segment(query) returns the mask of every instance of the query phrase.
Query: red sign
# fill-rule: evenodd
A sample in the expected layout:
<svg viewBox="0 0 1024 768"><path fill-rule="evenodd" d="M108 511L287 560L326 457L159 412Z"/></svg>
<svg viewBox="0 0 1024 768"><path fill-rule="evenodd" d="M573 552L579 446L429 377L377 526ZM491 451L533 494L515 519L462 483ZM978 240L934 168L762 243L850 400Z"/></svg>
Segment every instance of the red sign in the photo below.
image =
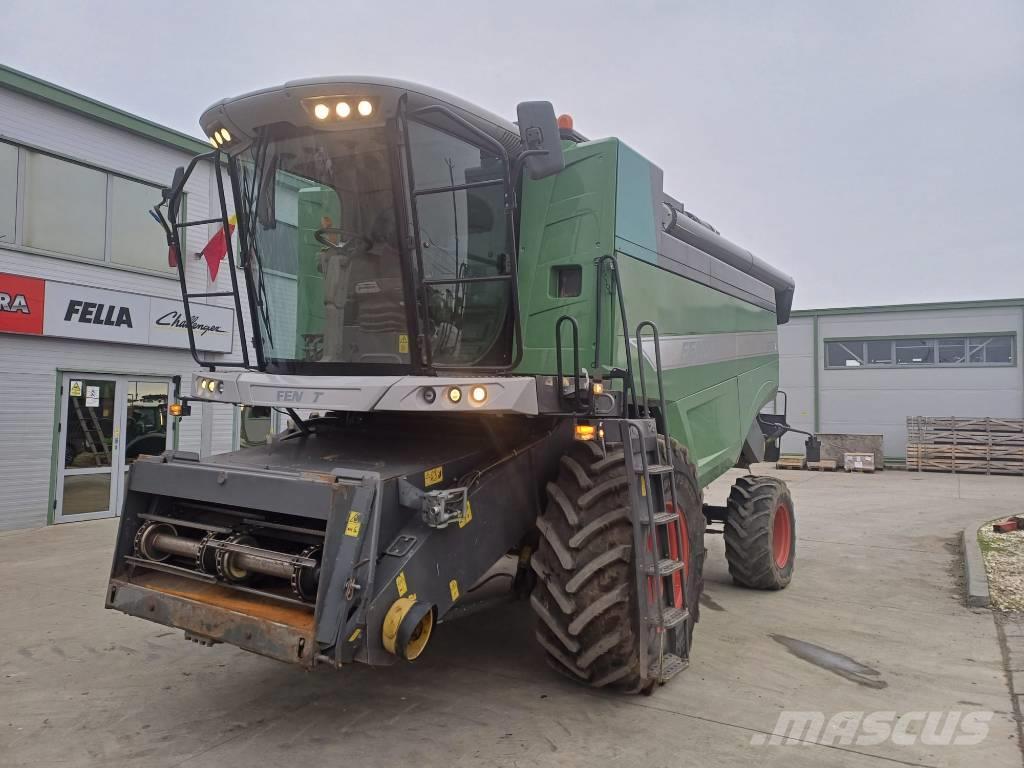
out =
<svg viewBox="0 0 1024 768"><path fill-rule="evenodd" d="M36 278L0 273L0 332L41 335L43 331L45 288L45 280Z"/></svg>

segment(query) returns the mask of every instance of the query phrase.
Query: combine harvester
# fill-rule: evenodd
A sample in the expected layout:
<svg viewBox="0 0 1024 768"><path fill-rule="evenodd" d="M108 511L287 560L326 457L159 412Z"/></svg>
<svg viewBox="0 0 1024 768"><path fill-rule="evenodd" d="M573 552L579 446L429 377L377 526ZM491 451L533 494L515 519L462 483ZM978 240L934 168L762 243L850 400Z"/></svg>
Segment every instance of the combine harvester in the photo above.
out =
<svg viewBox="0 0 1024 768"><path fill-rule="evenodd" d="M287 410L295 427L260 446L208 457L175 450L133 463L106 600L107 607L174 627L201 644L223 642L307 668L414 661L428 644L434 624L463 610L469 592L502 561L515 563L508 596L528 598L537 616L537 640L556 669L592 686L647 692L687 667L699 610L706 523L723 525L729 569L735 582L756 589L783 589L791 579L795 550L794 509L784 482L747 475L734 484L726 508L703 505L702 489L730 468L762 460L787 428L784 415L760 416L778 388L777 325L789 320L793 280L729 241L662 191L662 171L618 139L587 140L545 102L521 103L516 124L431 88L394 80L327 78L295 82L219 102L200 118L215 149L179 170L156 210L178 254L188 227L237 223L239 245L227 253L231 291L192 292L177 261L187 315L190 299L230 297L243 343L239 359L213 362L191 353L208 372L194 378L193 395L171 409L187 413L190 401L266 406ZM212 220L182 221L182 189L198 162L213 162L221 212Z"/></svg>

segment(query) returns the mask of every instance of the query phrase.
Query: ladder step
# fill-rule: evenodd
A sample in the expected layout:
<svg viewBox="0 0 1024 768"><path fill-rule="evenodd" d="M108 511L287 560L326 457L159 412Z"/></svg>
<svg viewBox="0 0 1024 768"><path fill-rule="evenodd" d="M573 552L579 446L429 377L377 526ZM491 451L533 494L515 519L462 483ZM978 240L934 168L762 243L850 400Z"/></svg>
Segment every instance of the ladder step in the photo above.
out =
<svg viewBox="0 0 1024 768"><path fill-rule="evenodd" d="M649 474L654 475L663 475L673 473L673 468L671 465L663 464L653 464L648 466Z"/></svg>
<svg viewBox="0 0 1024 768"><path fill-rule="evenodd" d="M664 558L657 562L656 569L649 565L645 566L645 570L648 575L668 576L684 568L684 561L670 558Z"/></svg>
<svg viewBox="0 0 1024 768"><path fill-rule="evenodd" d="M675 654L665 653L660 661L656 658L651 665L650 670L650 676L658 680L659 683L664 683L673 678L688 667L688 661L681 658Z"/></svg>
<svg viewBox="0 0 1024 768"><path fill-rule="evenodd" d="M657 615L647 618L648 623L668 629L670 629L686 621L690 615L688 610L684 608L667 607L663 608L661 620Z"/></svg>
<svg viewBox="0 0 1024 768"><path fill-rule="evenodd" d="M649 518L643 520L643 524L646 525L652 524L655 526L666 525L666 524L678 521L679 517L676 513L666 511L653 515L653 522L651 522Z"/></svg>

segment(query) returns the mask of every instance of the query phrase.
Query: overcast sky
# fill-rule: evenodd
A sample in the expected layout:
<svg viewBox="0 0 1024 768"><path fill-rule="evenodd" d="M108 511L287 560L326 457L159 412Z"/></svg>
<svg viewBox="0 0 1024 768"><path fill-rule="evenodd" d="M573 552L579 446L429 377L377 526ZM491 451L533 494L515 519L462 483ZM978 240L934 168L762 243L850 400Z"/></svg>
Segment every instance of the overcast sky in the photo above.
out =
<svg viewBox="0 0 1024 768"><path fill-rule="evenodd" d="M588 137L618 136L665 169L665 188L726 236L797 278L797 307L1024 296L1024 0L770 0L569 3L359 0L124 2L53 2L4 0L3 63L199 137L198 114L219 98L297 78L338 74L373 74L405 78L439 87L513 119L518 100L549 99Z"/></svg>

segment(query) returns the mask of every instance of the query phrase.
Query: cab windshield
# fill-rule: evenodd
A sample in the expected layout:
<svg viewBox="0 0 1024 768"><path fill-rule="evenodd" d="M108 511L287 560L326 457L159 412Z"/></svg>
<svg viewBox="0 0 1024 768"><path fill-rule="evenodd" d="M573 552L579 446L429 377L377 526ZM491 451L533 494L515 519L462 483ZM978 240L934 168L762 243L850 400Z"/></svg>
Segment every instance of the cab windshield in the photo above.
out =
<svg viewBox="0 0 1024 768"><path fill-rule="evenodd" d="M268 371L309 373L329 366L343 373L348 366L387 366L395 372L412 365L410 338L419 335L433 364L471 367L503 365L511 358L509 246L500 160L490 152L435 126L409 122L409 157L398 157L388 129L377 127L328 132L275 125L238 159L238 180L249 251L261 273L249 275L258 282L260 334ZM399 210L411 233L407 240L401 236Z"/></svg>
<svg viewBox="0 0 1024 768"><path fill-rule="evenodd" d="M404 294L391 162L383 129L359 129L342 132L300 131L289 126L270 131L239 159L241 199L251 255L262 270L259 319L263 351L271 370L302 370L302 363L361 363L401 365L409 363L409 328Z"/></svg>

